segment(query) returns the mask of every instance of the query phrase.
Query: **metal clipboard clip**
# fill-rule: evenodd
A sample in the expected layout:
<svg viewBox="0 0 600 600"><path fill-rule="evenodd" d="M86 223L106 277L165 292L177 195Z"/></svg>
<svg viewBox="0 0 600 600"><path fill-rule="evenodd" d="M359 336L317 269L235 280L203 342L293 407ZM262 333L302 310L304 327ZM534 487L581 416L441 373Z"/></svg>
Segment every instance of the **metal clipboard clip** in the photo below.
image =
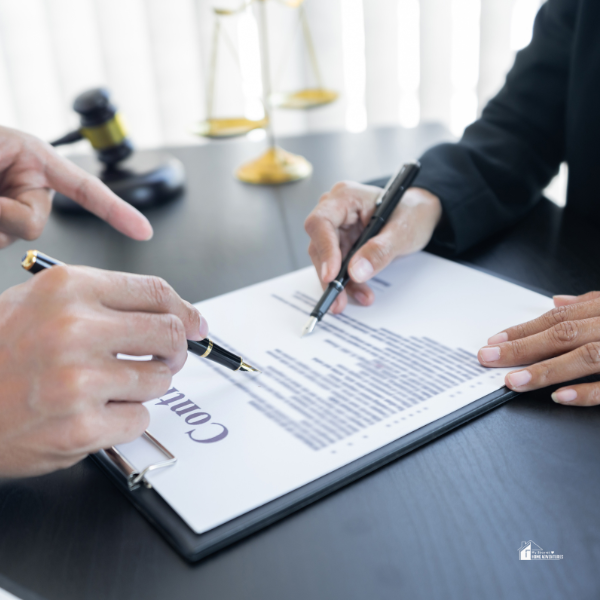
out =
<svg viewBox="0 0 600 600"><path fill-rule="evenodd" d="M168 467L173 465L177 462L177 458L152 435L146 430L142 437L144 437L155 447L167 457L167 459L147 466L141 470L137 470L116 447L111 447L100 451L123 473L127 479L127 484L131 492L143 484L146 488L151 489L152 485L145 477L149 472Z"/></svg>

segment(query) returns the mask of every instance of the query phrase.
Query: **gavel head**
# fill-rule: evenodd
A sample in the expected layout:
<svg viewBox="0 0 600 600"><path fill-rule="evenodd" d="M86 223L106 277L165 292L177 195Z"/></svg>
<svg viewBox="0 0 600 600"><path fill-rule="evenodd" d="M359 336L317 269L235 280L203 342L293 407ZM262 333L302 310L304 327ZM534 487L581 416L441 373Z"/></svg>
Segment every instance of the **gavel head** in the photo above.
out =
<svg viewBox="0 0 600 600"><path fill-rule="evenodd" d="M74 101L73 108L81 117L81 127L80 132L82 136L89 140L96 153L99 160L109 166L114 165L128 157L133 153L133 147L128 137L121 117L115 106L111 103L109 91L104 88L97 88L82 93Z"/></svg>

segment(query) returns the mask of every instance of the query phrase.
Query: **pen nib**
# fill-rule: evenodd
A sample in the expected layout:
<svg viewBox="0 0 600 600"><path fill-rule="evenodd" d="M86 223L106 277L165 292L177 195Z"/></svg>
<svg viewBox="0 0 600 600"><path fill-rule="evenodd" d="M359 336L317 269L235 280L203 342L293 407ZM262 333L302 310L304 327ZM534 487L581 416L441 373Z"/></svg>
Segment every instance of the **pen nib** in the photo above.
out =
<svg viewBox="0 0 600 600"><path fill-rule="evenodd" d="M318 319L316 317L312 316L311 316L305 326L302 332L302 337L303 337L312 333L315 328L317 323L318 323Z"/></svg>
<svg viewBox="0 0 600 600"><path fill-rule="evenodd" d="M240 371L251 372L260 372L259 370L242 361L242 363L239 368Z"/></svg>

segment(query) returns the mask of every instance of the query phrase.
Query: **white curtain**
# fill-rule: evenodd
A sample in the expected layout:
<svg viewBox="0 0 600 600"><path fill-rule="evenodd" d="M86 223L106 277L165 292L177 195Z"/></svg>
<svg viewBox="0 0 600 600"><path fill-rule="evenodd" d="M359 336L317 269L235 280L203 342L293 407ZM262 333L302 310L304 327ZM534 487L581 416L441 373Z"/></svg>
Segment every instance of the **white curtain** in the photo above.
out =
<svg viewBox="0 0 600 600"><path fill-rule="evenodd" d="M101 85L108 86L122 111L137 147L213 143L192 134L194 126L206 116L206 96L211 74L211 51L215 21L213 7L235 9L249 0L0 0L0 124L23 129L50 141L78 125L70 106L78 92ZM273 110L273 121L278 135L334 130L361 131L368 127L395 125L413 127L428 120L444 123L458 136L500 87L517 51L530 41L533 19L543 0L304 0L304 5L324 86L341 93L336 103L308 111ZM222 20L214 107L216 116L260 117L262 88L255 6ZM299 11L284 4L295 0L267 0L266 5L269 32L270 64L274 91L299 89L316 84L299 23ZM565 165L547 192L557 203L565 203L567 172ZM258 140L265 133L256 130L249 135ZM83 141L76 151L88 150Z"/></svg>
<svg viewBox="0 0 600 600"><path fill-rule="evenodd" d="M60 135L77 123L70 106L76 93L96 85L107 85L124 113L137 146L172 145L201 142L191 132L195 123L205 117L205 102L214 18L212 6L234 8L243 0L0 0L0 122L49 139ZM444 122L457 134L475 117L487 99L498 90L518 48L527 43L539 0L305 0L305 6L324 84L342 94L335 104L306 112L275 110L274 123L279 134L342 129L358 131L366 127L397 124L413 126L424 120ZM254 13L251 9L223 20L224 35L219 46L215 109L219 115L256 115L261 90ZM273 0L266 3L270 33L271 67L274 88L289 90L315 84L298 23L298 11Z"/></svg>

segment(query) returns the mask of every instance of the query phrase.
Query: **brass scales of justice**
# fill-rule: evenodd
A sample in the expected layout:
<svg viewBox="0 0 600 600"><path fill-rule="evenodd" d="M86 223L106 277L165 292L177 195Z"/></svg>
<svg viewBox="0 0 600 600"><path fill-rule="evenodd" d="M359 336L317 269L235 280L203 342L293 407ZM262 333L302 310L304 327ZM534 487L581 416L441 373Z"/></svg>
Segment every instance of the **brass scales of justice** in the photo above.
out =
<svg viewBox="0 0 600 600"><path fill-rule="evenodd" d="M268 150L258 158L244 164L237 169L235 175L241 181L252 184L275 185L299 180L308 177L312 172L312 165L304 157L288 152L277 145L271 117L272 108L305 110L328 104L337 99L338 93L326 88L323 84L312 37L302 0L274 0L292 9L298 9L300 26L309 58L309 63L317 86L290 92L272 93L269 54L266 0L248 0L236 9L213 8L215 19L213 31L206 101L206 119L198 124L193 132L205 137L218 139L244 135L253 130L266 129L269 146ZM233 54L241 73L239 54L223 27L222 20L234 18L253 5L258 5L258 24L263 92L262 102L264 111L263 118L254 120L244 117L214 117L214 111L219 44L221 36Z"/></svg>

